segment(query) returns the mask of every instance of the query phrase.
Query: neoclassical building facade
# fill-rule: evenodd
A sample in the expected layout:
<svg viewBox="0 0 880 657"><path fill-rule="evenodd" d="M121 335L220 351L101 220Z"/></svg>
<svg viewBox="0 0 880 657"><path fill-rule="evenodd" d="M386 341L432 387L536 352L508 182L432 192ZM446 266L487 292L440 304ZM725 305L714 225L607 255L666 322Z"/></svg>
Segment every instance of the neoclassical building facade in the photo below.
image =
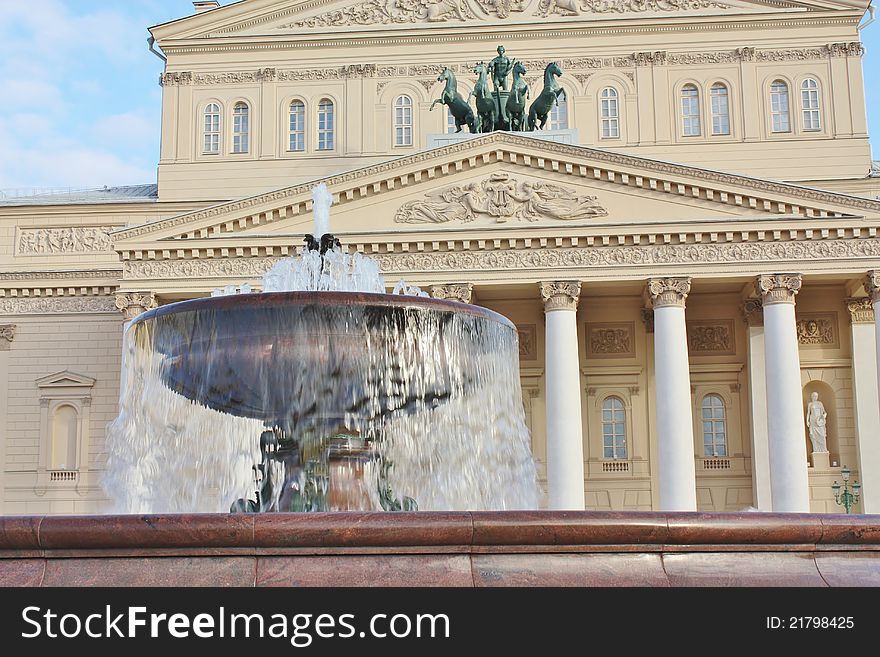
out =
<svg viewBox="0 0 880 657"><path fill-rule="evenodd" d="M123 325L144 310L247 282L256 287L273 262L296 253L312 223L311 187L325 181L333 195L332 229L348 248L376 258L390 287L402 278L438 296L482 305L508 316L519 328L522 398L548 507L605 510L838 511L831 486L846 465L864 487L855 511L880 513L880 409L874 304L880 297L880 179L871 163L859 31L867 0L246 0L226 6L198 1L194 15L151 28L151 49L165 61L158 184L0 200L0 513L96 513L108 504L101 490L105 426L117 413ZM548 132L451 133L447 109L431 105L444 94L443 69L451 70L464 97L475 87L474 65L492 59L499 44L524 65L533 100L541 92L545 67L556 61L565 93L550 114ZM821 437L807 416L814 393L826 412Z"/></svg>

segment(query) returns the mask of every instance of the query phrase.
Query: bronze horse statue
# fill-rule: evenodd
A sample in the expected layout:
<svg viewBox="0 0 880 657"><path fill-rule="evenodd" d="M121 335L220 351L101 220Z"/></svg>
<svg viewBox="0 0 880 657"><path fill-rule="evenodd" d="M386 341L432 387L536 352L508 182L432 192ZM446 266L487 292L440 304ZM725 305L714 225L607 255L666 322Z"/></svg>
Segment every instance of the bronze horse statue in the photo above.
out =
<svg viewBox="0 0 880 657"><path fill-rule="evenodd" d="M525 103L530 94L529 87L524 78L526 70L522 62L516 61L513 67L513 79L511 91L506 104L506 113L510 131L522 131L527 127L526 122Z"/></svg>
<svg viewBox="0 0 880 657"><path fill-rule="evenodd" d="M491 93L488 82L488 68L485 63L481 62L475 65L473 72L478 74L478 80L475 85L474 89L468 97L468 102L471 96L476 97L477 123L477 131L485 133L494 131L499 126L498 105L495 98Z"/></svg>
<svg viewBox="0 0 880 657"><path fill-rule="evenodd" d="M547 65L544 74L544 87L540 95L531 105L529 109L528 122L528 129L531 131L537 129L543 130L546 124L549 113L561 94L564 97L564 89L556 82L555 78L562 75L562 70L556 62L552 62Z"/></svg>
<svg viewBox="0 0 880 657"><path fill-rule="evenodd" d="M448 106L450 112L455 120L456 128L456 133L461 132L464 125L467 125L471 133L477 133L477 122L473 110L457 91L457 82L454 73L447 67L438 77L438 81L445 81L446 85L441 98L434 100L429 110L433 110L435 105L439 104L443 104Z"/></svg>

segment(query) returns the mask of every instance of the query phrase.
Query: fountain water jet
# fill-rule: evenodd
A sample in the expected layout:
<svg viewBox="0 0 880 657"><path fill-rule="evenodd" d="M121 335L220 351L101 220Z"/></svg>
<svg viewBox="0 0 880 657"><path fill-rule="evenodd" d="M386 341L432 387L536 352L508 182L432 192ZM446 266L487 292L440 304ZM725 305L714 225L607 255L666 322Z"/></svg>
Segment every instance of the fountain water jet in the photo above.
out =
<svg viewBox="0 0 880 657"><path fill-rule="evenodd" d="M265 276L263 294L233 294L237 289L218 290L213 297L162 306L139 316L126 328L120 413L108 430L108 470L103 484L120 511L144 513L169 512L372 510L491 510L536 508L536 475L524 419L519 382L517 332L509 320L485 308L429 298L418 290L388 296L376 262L359 254L348 254L327 230L331 196L324 186L314 191L315 236L306 237L307 249L301 256L280 261Z"/></svg>

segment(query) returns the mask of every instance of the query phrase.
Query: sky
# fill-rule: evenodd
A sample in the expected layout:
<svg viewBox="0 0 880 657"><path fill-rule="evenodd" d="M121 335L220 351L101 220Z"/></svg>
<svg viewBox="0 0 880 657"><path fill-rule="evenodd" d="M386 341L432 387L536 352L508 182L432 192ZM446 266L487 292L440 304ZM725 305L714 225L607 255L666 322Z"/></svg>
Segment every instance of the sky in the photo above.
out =
<svg viewBox="0 0 880 657"><path fill-rule="evenodd" d="M17 194L33 189L58 188L83 188L155 182L158 158L162 92L157 80L164 63L147 50L147 27L192 14L192 0L0 0L0 100L4 109L0 116L0 191ZM875 159L880 159L880 11L876 22L861 33L868 54L863 58L869 121Z"/></svg>

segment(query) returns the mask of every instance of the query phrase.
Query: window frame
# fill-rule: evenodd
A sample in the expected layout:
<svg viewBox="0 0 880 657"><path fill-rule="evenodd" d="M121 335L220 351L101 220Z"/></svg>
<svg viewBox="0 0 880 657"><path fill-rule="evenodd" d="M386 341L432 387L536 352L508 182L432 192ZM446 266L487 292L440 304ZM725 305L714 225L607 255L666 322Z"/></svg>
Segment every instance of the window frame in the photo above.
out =
<svg viewBox="0 0 880 657"><path fill-rule="evenodd" d="M711 84L709 91L709 113L710 137L728 137L732 135L732 129L730 112L731 104L731 88L725 81L717 80ZM723 120L726 126L726 131L720 131L716 130L716 119ZM724 108L724 112L716 111L716 99L723 98ZM724 89L724 94L718 94L715 93L718 89Z"/></svg>
<svg viewBox="0 0 880 657"><path fill-rule="evenodd" d="M611 140L620 139L620 94L616 87L610 85L603 87L599 94L599 140ZM607 125L609 134L605 135ZM606 92L611 92L608 96ZM606 104L607 106L607 116L606 113ZM613 106L613 114L611 109Z"/></svg>
<svg viewBox="0 0 880 657"><path fill-rule="evenodd" d="M393 147L398 148L408 148L413 146L415 140L414 111L415 103L412 97L406 93L401 93L395 97L392 106L392 137ZM408 103L401 103L405 99Z"/></svg>
<svg viewBox="0 0 880 657"><path fill-rule="evenodd" d="M628 460L627 419L627 405L624 399L615 394L610 394L602 399L599 409L600 414L599 422L602 438L602 459L608 461L623 461ZM611 413L611 418L606 421L606 413ZM606 427L611 427L611 433L606 432ZM614 402L618 403L620 407L613 407ZM608 403L613 405L609 408L605 408ZM611 441L610 447L608 443L609 437ZM610 449L611 455L607 455Z"/></svg>
<svg viewBox="0 0 880 657"><path fill-rule="evenodd" d="M823 124L821 106L821 86L819 80L814 76L807 76L801 82L799 86L802 129L805 132L817 133L823 131ZM806 102L805 94L814 97L815 106L807 107ZM815 126L812 125L812 119L807 120L808 115L815 115ZM813 84L810 88L809 83Z"/></svg>
<svg viewBox="0 0 880 657"><path fill-rule="evenodd" d="M200 112L201 154L206 156L221 155L223 146L222 132L223 126L223 106L219 101L213 100L209 100L204 106ZM208 116L216 117L216 130L208 130ZM207 149L209 136L216 139L216 149ZM209 112L210 107L217 107L216 111ZM214 128L213 121L211 127Z"/></svg>
<svg viewBox="0 0 880 657"><path fill-rule="evenodd" d="M788 81L776 76L770 83L768 89L768 95L769 103L768 107L769 129L771 135L785 135L794 133L791 114L791 86ZM781 91L773 89L779 85L784 86L785 111L775 109L776 97L783 97ZM785 117L786 125L786 129L776 129L776 117Z"/></svg>
<svg viewBox="0 0 880 657"><path fill-rule="evenodd" d="M702 99L699 85L694 82L687 82L681 85L678 96L678 113L680 120L680 133L682 137L690 139L703 137ZM696 132L688 132L692 129L694 120L696 123ZM693 89L694 94L685 93Z"/></svg>
<svg viewBox="0 0 880 657"><path fill-rule="evenodd" d="M250 153L251 139L251 107L249 102L245 100L240 99L235 101L232 106L231 123L231 140L230 138L231 147L230 154L235 155L246 155ZM244 110L243 114L239 114L240 109Z"/></svg>
<svg viewBox="0 0 880 657"><path fill-rule="evenodd" d="M723 396L715 392L706 392L700 402L700 435L702 436L703 458L729 458L729 441L730 435L727 404ZM718 406L711 404L707 407L707 401L714 400L720 402ZM707 436L711 436L711 442L707 444L706 440ZM711 416L707 418L706 413L707 409L711 412ZM723 440L719 443L717 438L720 434ZM720 423L721 431L719 432L716 425ZM718 453L720 445L724 453ZM720 417L715 413L720 410ZM711 454L708 448L711 447Z"/></svg>
<svg viewBox="0 0 880 657"><path fill-rule="evenodd" d="M287 110L286 115L286 131L287 135L286 146L286 152L291 153L303 153L307 151L308 147L308 105L304 99L300 98L291 98L285 105ZM294 105L298 105L303 110L299 113L301 120L300 129L296 131L293 129ZM294 135L298 135L301 139L302 148L293 148L293 141Z"/></svg>
<svg viewBox="0 0 880 657"><path fill-rule="evenodd" d="M335 100L328 96L323 96L316 105L317 119L315 126L316 130L316 137L315 150L319 152L334 152L337 148L337 104ZM330 118L330 124L329 128L325 125L328 114ZM329 135L329 147L327 144L327 135ZM325 109L329 103L329 112Z"/></svg>

